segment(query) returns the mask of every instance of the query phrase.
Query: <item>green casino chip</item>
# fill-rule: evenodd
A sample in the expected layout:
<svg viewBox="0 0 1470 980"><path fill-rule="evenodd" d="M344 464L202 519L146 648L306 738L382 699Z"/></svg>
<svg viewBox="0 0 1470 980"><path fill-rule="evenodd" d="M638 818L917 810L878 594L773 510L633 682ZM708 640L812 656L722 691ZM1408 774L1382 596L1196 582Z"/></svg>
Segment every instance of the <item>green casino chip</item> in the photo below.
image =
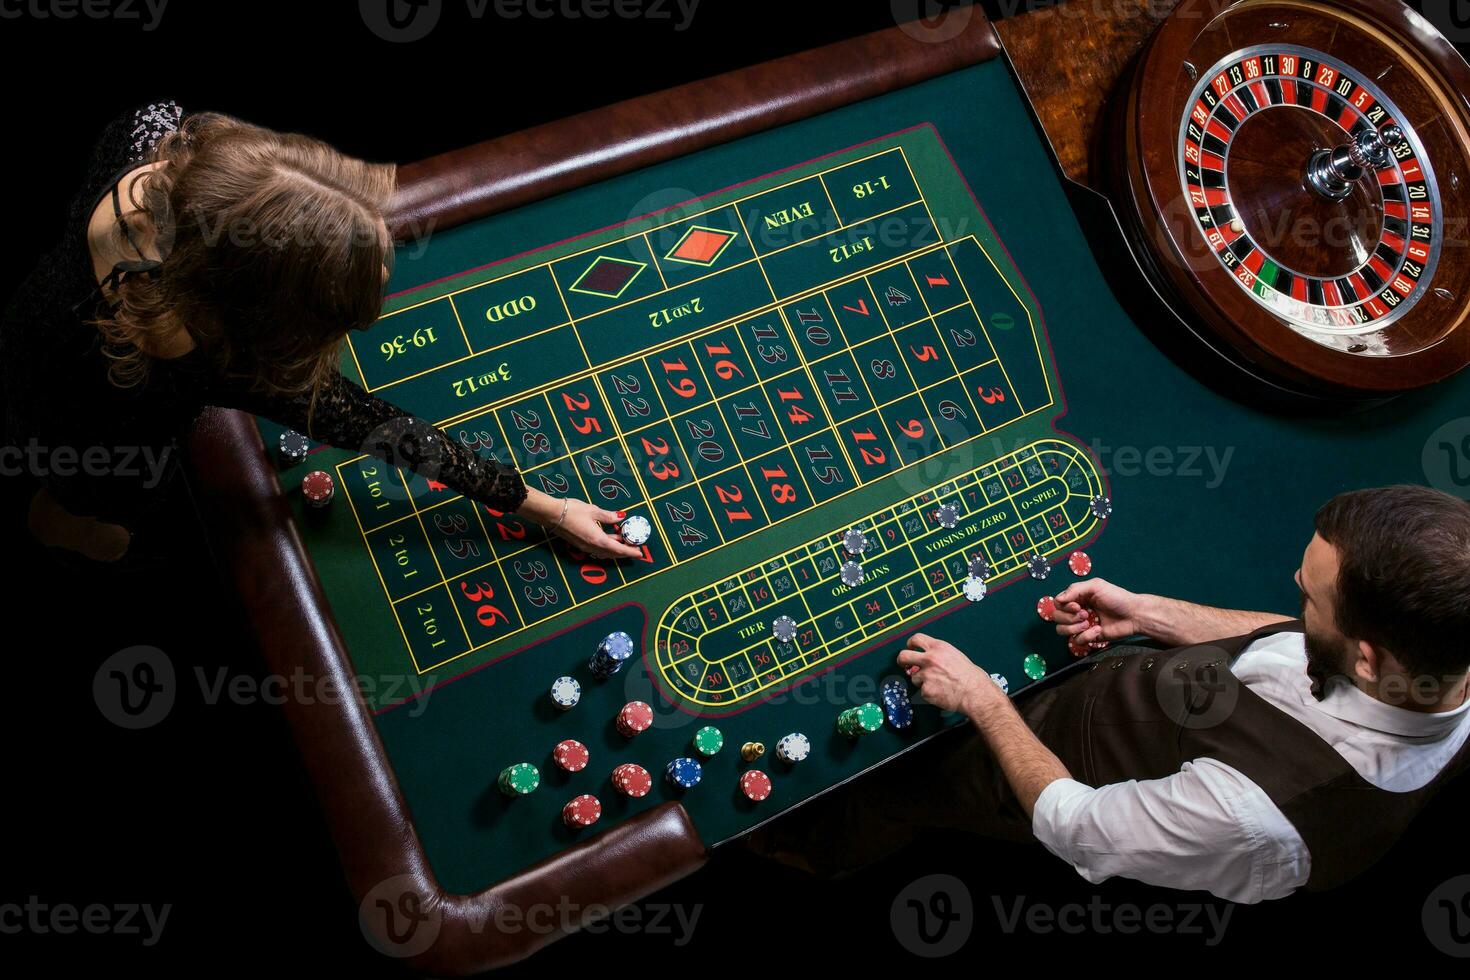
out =
<svg viewBox="0 0 1470 980"><path fill-rule="evenodd" d="M499 773L498 782L500 790L508 796L517 796L526 795L534 791L540 785L540 774L536 767L529 763L519 763L508 767Z"/></svg>
<svg viewBox="0 0 1470 980"><path fill-rule="evenodd" d="M704 726L697 731L693 738L693 746L699 754L707 757L712 756L720 751L724 743L724 737L718 728L711 726Z"/></svg>
<svg viewBox="0 0 1470 980"><path fill-rule="evenodd" d="M1045 675L1047 670L1045 660L1039 655L1033 653L1026 656L1023 661L1023 671L1030 678L1034 680L1039 680Z"/></svg>

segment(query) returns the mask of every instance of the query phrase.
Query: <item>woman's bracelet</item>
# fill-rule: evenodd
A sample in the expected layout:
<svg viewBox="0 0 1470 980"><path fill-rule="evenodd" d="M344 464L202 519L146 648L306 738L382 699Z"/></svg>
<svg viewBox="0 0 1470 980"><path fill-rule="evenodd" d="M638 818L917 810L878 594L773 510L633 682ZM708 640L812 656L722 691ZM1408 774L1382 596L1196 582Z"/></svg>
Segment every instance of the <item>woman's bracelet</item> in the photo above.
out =
<svg viewBox="0 0 1470 980"><path fill-rule="evenodd" d="M558 530L565 520L569 509L570 502L570 498L564 498L563 503L563 507L560 515L556 522L550 526L549 530L554 531Z"/></svg>

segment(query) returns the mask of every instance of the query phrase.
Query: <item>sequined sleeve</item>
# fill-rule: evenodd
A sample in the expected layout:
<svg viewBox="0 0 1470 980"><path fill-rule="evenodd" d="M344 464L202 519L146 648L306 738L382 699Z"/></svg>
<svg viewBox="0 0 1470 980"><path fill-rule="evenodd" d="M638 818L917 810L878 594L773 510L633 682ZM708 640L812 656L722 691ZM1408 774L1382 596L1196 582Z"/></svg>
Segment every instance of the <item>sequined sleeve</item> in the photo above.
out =
<svg viewBox="0 0 1470 980"><path fill-rule="evenodd" d="M312 403L309 395L287 397L258 395L240 391L215 393L211 401L259 414L335 447L366 452L393 466L403 467L493 509L509 513L519 510L528 493L521 475L513 466L479 456L440 429L367 392L341 374L334 374Z"/></svg>

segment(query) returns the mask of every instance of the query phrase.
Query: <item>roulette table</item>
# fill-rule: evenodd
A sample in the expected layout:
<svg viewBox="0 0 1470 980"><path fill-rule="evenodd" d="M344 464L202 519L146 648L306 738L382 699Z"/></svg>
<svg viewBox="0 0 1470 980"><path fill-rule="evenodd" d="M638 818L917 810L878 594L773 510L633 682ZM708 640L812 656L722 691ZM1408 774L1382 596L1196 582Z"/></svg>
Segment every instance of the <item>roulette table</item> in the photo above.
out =
<svg viewBox="0 0 1470 980"><path fill-rule="evenodd" d="M468 501L435 479L432 463L412 474L358 447L297 446L269 421L211 412L190 447L216 540L272 670L326 679L345 696L285 705L370 935L421 970L467 973L522 959L591 913L648 895L780 813L922 744L963 720L913 702L893 658L916 628L955 642L1018 695L1081 664L1036 615L1038 601L1091 571L1134 588L1238 607L1292 609L1292 575L1316 505L1347 487L1414 481L1470 494L1465 258L1445 241L1466 213L1465 62L1397 2L1184 2L1104 16L1049 11L992 24L975 8L958 25L909 24L402 166L393 229L402 243L380 322L350 341L343 372L554 495L575 495L648 522L639 560L594 561L520 518ZM1332 223L1341 243L1306 247L1271 223L1280 214Z"/></svg>

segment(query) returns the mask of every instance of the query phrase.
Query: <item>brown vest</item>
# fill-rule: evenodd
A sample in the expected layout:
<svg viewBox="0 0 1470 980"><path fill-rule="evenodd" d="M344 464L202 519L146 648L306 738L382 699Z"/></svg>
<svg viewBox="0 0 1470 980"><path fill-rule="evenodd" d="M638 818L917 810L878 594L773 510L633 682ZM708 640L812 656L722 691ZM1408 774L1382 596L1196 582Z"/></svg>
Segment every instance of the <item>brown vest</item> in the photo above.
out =
<svg viewBox="0 0 1470 980"><path fill-rule="evenodd" d="M1426 802L1470 763L1470 740L1426 787L1400 794L1373 787L1318 734L1250 690L1228 666L1253 640L1277 633L1304 629L1299 621L1271 625L1244 636L1160 652L1101 658L1078 675L1039 693L1021 709L1034 730L1080 781L1096 786L1136 779L1163 778L1178 772L1185 762L1207 757L1233 767L1259 785L1302 836L1312 856L1308 889L1321 890L1341 884L1375 863L1391 846Z"/></svg>

